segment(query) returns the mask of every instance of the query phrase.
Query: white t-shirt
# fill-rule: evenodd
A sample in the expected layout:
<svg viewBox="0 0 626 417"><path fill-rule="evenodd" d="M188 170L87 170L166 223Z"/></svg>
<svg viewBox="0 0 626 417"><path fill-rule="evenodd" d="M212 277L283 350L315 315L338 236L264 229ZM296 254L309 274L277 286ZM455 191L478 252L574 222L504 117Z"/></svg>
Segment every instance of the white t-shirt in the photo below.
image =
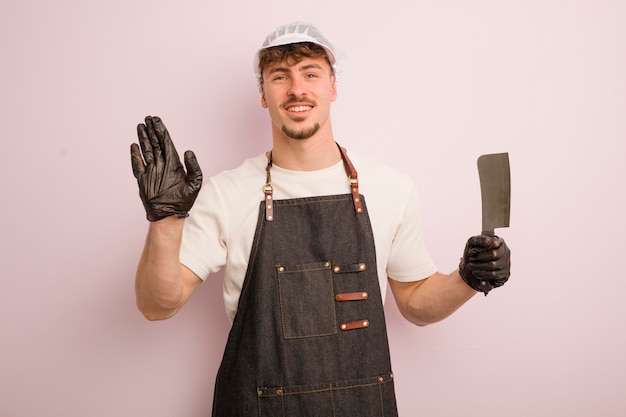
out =
<svg viewBox="0 0 626 417"><path fill-rule="evenodd" d="M203 280L224 267L224 301L227 315L232 322L236 312L239 297L245 276L256 227L260 202L264 200L267 158L263 154L246 160L236 169L224 171L208 179L203 186L185 223L180 256L181 263L190 269ZM412 180L407 176L375 160L350 152L349 156L358 173L359 191L364 197L373 231L377 261L377 269L383 301L387 290L387 277L404 282L421 280L435 273L436 269L424 244L421 226L419 199ZM275 165L270 169L275 200L350 193L350 186L342 161L321 171L289 171Z"/></svg>

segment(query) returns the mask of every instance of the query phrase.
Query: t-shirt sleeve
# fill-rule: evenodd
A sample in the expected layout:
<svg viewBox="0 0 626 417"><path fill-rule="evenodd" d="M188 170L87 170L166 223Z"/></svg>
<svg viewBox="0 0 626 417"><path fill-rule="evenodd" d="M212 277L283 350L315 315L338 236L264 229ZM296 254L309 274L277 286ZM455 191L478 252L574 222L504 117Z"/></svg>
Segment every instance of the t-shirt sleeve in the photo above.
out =
<svg viewBox="0 0 626 417"><path fill-rule="evenodd" d="M227 256L226 235L228 229L227 220L220 191L215 182L210 179L202 188L185 222L180 253L180 262L195 273L201 280L206 280L210 273L214 273L218 271L225 265Z"/></svg>
<svg viewBox="0 0 626 417"><path fill-rule="evenodd" d="M391 247L387 269L387 273L389 277L397 281L406 282L421 280L437 272L437 269L431 258L426 246L423 235L421 220L421 208L418 194L412 182L407 185L407 197L403 212Z"/></svg>

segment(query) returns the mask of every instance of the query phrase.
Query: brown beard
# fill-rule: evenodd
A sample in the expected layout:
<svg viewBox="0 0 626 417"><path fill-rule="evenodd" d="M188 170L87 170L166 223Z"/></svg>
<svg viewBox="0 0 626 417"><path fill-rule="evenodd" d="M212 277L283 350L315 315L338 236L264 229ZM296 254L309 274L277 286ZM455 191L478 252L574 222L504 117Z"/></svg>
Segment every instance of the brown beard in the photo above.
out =
<svg viewBox="0 0 626 417"><path fill-rule="evenodd" d="M282 130L284 134L288 137L292 139L302 140L307 139L313 136L320 128L319 123L315 123L311 128L298 131L292 130L283 125Z"/></svg>

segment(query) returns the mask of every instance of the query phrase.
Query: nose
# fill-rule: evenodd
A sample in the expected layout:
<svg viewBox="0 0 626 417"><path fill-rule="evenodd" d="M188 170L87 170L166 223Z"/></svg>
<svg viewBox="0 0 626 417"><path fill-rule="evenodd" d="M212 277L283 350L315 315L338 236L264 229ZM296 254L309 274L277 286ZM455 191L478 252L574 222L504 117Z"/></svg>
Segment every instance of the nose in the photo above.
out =
<svg viewBox="0 0 626 417"><path fill-rule="evenodd" d="M291 80L288 93L291 95L296 96L298 97L306 94L306 91L305 86L303 80L297 77L293 77Z"/></svg>

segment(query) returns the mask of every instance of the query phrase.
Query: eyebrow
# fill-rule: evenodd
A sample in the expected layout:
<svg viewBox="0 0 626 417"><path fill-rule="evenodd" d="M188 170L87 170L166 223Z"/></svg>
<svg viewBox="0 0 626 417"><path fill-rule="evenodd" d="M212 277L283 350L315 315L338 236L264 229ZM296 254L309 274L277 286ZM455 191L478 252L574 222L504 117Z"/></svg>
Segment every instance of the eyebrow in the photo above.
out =
<svg viewBox="0 0 626 417"><path fill-rule="evenodd" d="M321 65L314 63L310 64L308 64L298 68L299 71L305 71L311 69L322 69ZM279 72L290 73L291 69L289 68L281 67L277 67L269 70L270 75L274 73Z"/></svg>
<svg viewBox="0 0 626 417"><path fill-rule="evenodd" d="M318 64L314 63L313 63L311 64L310 64L300 67L300 71L316 68L314 69L322 69L322 66Z"/></svg>

